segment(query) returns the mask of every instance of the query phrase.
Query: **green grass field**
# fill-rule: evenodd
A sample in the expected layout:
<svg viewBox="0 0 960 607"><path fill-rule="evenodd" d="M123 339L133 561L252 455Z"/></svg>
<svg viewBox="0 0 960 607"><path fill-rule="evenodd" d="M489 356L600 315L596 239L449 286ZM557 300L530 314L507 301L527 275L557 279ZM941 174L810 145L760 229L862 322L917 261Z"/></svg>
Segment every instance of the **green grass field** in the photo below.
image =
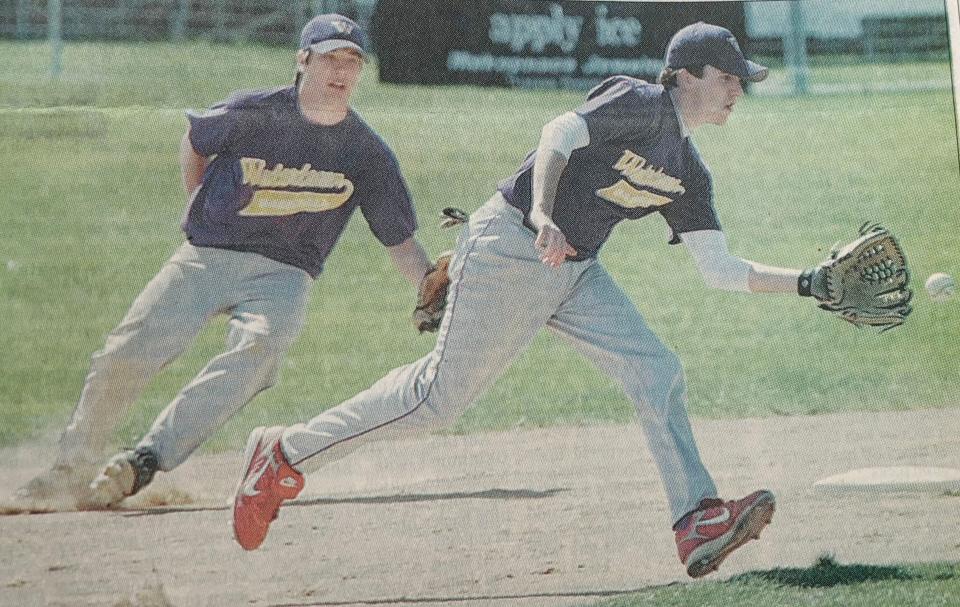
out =
<svg viewBox="0 0 960 607"><path fill-rule="evenodd" d="M955 605L960 592L960 567L952 563L892 566L845 565L824 556L809 568L778 569L741 574L725 581L672 585L652 588L643 592L596 603L591 607L684 607L694 605L701 607L752 607L759 605L786 607L934 607Z"/></svg>
<svg viewBox="0 0 960 607"><path fill-rule="evenodd" d="M6 169L0 205L0 307L7 346L0 353L0 445L11 445L63 425L80 391L90 355L182 238L178 226L184 203L176 162L177 145L186 125L182 109L206 106L235 89L279 85L292 77L292 50L208 45L68 45L61 82L47 81L44 46L2 42L5 69L0 76L0 161ZM914 269L915 289L934 271L957 273L960 179L953 103L949 91L781 98L752 96L742 100L726 128L705 127L695 137L714 174L718 208L734 252L758 262L798 267L818 262L836 241L849 239L864 220L881 221L900 235ZM836 411L950 407L960 404L960 302L934 305L920 292L909 324L885 335L856 329L817 310L811 301L789 296L753 296L708 290L681 247L667 247L663 221L653 218L619 226L601 257L637 303L652 327L685 360L693 416L730 417L809 414ZM416 201L421 224L419 236L433 254L452 246L455 234L435 227L439 208L450 205L476 209L534 145L543 122L577 104L582 93L442 87L395 87L376 83L375 66L368 66L355 99L357 108L396 150ZM429 351L434 338L416 335L408 321L414 291L399 277L361 219L354 219L314 288L309 323L288 358L278 386L261 395L208 444L208 448L236 447L253 425L303 420L364 388L388 371ZM566 423L619 422L633 418L632 409L617 387L553 337L545 333L454 430L459 431ZM117 437L118 444L132 444L176 391L222 346L224 322L217 322L152 384ZM924 67L949 79L948 64ZM836 77L828 66L818 78Z"/></svg>

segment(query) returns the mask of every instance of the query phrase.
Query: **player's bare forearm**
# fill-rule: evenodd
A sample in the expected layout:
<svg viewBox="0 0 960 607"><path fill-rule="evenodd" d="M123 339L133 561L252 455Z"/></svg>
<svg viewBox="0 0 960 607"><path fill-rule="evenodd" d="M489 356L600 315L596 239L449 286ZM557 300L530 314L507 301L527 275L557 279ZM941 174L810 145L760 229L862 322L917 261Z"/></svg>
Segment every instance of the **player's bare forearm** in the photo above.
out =
<svg viewBox="0 0 960 607"><path fill-rule="evenodd" d="M552 216L558 184L562 173L567 163L567 159L558 152L547 150L546 153L539 152L533 167L532 178L532 206L530 214L530 220L533 227L539 230L547 223L553 223Z"/></svg>
<svg viewBox="0 0 960 607"><path fill-rule="evenodd" d="M783 293L796 294L798 281L801 270L795 269L765 266L760 264L752 263L748 276L749 290L754 293Z"/></svg>
<svg viewBox="0 0 960 607"><path fill-rule="evenodd" d="M181 139L179 154L179 161L181 172L182 184L188 196L192 196L193 192L201 185L204 173L209 162L209 159L197 153L194 149L190 139L188 130Z"/></svg>
<svg viewBox="0 0 960 607"><path fill-rule="evenodd" d="M801 271L796 269L768 266L738 257L729 251L725 235L719 230L701 230L683 233L680 238L686 246L706 283L709 287L732 291L759 293L798 293L798 281Z"/></svg>
<svg viewBox="0 0 960 607"><path fill-rule="evenodd" d="M576 250L567 242L564 234L553 222L552 215L560 177L567 164L567 158L554 150L538 150L532 173L532 199L530 216L530 222L539 231L535 243L541 251L541 259L544 264L557 268L569 255L576 255Z"/></svg>
<svg viewBox="0 0 960 607"><path fill-rule="evenodd" d="M424 276L428 272L432 265L422 246L413 236L401 243L387 248L389 256L400 273L416 288Z"/></svg>

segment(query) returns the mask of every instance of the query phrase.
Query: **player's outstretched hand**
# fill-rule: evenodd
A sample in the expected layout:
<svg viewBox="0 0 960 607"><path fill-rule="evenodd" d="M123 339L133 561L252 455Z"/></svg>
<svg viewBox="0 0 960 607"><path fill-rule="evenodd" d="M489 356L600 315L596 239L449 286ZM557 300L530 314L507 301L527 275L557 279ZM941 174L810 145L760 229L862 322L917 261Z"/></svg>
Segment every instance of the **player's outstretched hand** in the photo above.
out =
<svg viewBox="0 0 960 607"><path fill-rule="evenodd" d="M539 231L535 241L535 245L541 254L541 261L546 265L554 268L558 267L565 261L568 256L574 256L578 253L567 241L565 235L556 225L548 223L542 226Z"/></svg>

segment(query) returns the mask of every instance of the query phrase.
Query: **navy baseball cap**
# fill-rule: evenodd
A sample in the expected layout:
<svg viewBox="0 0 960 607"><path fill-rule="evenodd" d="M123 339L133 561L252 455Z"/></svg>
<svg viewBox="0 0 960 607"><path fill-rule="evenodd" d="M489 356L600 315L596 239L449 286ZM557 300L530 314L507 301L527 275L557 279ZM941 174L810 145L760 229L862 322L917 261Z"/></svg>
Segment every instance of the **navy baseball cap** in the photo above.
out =
<svg viewBox="0 0 960 607"><path fill-rule="evenodd" d="M309 49L313 52L322 54L341 48L351 48L365 55L366 37L359 25L347 17L337 14L323 14L315 17L308 22L302 30L300 38L300 49Z"/></svg>
<svg viewBox="0 0 960 607"><path fill-rule="evenodd" d="M724 27L698 22L681 29L673 36L668 45L665 60L666 67L673 69L696 66L711 65L720 70L751 82L760 82L768 76L768 68L746 59L732 33Z"/></svg>

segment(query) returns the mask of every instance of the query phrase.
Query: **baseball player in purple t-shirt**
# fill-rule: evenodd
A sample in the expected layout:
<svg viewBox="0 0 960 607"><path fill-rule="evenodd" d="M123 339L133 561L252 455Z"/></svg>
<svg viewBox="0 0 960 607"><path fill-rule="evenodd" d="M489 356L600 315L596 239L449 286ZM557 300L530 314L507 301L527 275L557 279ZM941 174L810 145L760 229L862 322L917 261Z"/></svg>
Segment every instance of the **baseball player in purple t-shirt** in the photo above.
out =
<svg viewBox="0 0 960 607"><path fill-rule="evenodd" d="M274 383L281 360L302 329L310 287L353 213L358 208L403 275L416 286L431 265L414 235L417 224L412 203L394 155L381 138L348 106L364 62L365 35L353 21L337 14L315 16L302 30L295 85L268 90L237 93L206 111L188 113L189 129L181 142L180 161L184 186L191 198L182 224L187 240L140 294L119 326L110 334L103 349L95 353L77 406L60 442L54 468L19 489L16 498L29 507L105 507L117 503L149 483L157 470L169 471L183 462L201 443L254 396ZM116 454L101 470L103 451L113 429L125 416L146 384L160 369L180 355L207 322L221 312L229 315L228 349L212 360L173 400L134 449Z"/></svg>
<svg viewBox="0 0 960 607"><path fill-rule="evenodd" d="M538 147L462 229L450 267L448 301L434 350L419 360L391 372L368 389L307 422L287 427L257 428L249 438L233 509L234 535L245 550L260 547L283 501L295 498L304 486L304 473L345 455L366 441L450 424L490 386L544 326L559 335L621 385L635 406L665 488L679 556L690 576L699 577L716 569L728 554L759 534L772 518L775 502L770 491L760 490L740 499L723 501L701 460L686 414L687 393L681 363L647 326L638 310L601 265L596 254L618 222L659 213L671 230L671 243L684 243L709 286L728 290L811 294L800 270L765 266L730 254L715 211L711 176L688 135L704 124L724 125L743 91L743 81L762 81L768 70L745 59L733 35L724 28L698 22L681 30L671 39L659 85L625 77L612 77L590 92L584 105L551 121L543 129Z"/></svg>

